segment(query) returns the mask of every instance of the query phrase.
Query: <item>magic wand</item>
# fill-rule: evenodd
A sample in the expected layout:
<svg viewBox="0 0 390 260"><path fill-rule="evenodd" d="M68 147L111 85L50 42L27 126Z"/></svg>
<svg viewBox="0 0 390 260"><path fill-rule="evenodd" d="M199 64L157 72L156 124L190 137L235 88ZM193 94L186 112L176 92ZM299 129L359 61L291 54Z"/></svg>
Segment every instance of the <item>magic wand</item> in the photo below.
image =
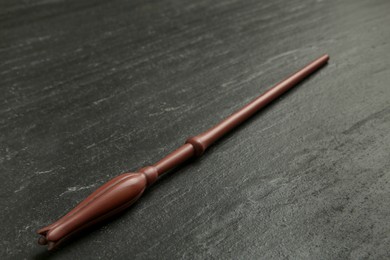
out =
<svg viewBox="0 0 390 260"><path fill-rule="evenodd" d="M208 147L249 118L268 104L311 74L326 64L329 59L329 55L323 55L306 66L277 84L245 106L228 117L224 120L208 130L196 136L187 139L186 143L174 151L158 162L151 166L144 167L133 173L127 173L120 175L106 183L95 191L66 215L50 225L37 231L41 236L37 242L42 245L48 245L48 249L50 250L56 247L63 241L79 231L94 224L114 215L127 208L137 200L143 193L145 189L156 181L159 176L174 168L193 157L198 157L202 155Z"/></svg>

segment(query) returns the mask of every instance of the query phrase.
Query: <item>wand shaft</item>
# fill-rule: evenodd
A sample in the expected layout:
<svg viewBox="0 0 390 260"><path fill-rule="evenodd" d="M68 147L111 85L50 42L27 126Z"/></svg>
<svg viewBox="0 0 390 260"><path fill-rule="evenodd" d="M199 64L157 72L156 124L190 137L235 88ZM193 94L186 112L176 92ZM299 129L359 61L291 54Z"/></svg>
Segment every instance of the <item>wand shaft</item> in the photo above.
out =
<svg viewBox="0 0 390 260"><path fill-rule="evenodd" d="M281 81L246 105L210 129L194 137L188 139L185 144L152 166L154 166L157 170L159 176L187 160L195 156L201 156L208 147L252 116L271 102L296 85L317 70L326 64L330 57L326 54L313 61L300 70Z"/></svg>

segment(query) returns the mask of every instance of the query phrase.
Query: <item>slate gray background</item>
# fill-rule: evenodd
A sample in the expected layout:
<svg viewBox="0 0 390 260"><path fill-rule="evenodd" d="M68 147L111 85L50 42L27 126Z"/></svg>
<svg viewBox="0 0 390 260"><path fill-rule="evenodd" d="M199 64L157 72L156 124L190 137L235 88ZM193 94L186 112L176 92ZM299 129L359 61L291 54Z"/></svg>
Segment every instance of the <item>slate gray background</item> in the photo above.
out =
<svg viewBox="0 0 390 260"><path fill-rule="evenodd" d="M390 2L385 0L365 1L247 1L117 0L113 1L9 0L0 2L0 131L1 259L111 259L115 258L162 259L389 259L390 237L390 45ZM330 53L331 59L329 65L301 84L209 150L204 157L164 177L135 205L120 217L53 253L48 253L36 243L36 230L61 216L101 184L122 172L131 171L154 162L183 143L186 138L208 128L283 78L323 53Z"/></svg>

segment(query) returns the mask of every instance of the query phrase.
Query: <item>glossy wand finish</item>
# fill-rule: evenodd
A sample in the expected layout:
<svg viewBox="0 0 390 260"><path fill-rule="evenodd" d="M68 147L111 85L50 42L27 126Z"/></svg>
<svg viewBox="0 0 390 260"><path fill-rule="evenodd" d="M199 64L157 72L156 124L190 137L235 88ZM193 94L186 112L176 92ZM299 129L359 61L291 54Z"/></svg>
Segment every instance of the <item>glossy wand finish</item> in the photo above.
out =
<svg viewBox="0 0 390 260"><path fill-rule="evenodd" d="M264 93L210 129L196 136L187 139L185 144L153 165L142 168L134 173L125 173L109 181L94 192L67 214L52 224L37 231L41 236L37 242L42 245L48 245L49 250L56 247L67 238L81 230L116 214L125 209L135 202L143 193L146 187L154 183L160 175L176 167L191 158L201 156L209 146L228 133L285 92L327 63L329 59L329 55L323 55L306 66L302 69L281 81Z"/></svg>

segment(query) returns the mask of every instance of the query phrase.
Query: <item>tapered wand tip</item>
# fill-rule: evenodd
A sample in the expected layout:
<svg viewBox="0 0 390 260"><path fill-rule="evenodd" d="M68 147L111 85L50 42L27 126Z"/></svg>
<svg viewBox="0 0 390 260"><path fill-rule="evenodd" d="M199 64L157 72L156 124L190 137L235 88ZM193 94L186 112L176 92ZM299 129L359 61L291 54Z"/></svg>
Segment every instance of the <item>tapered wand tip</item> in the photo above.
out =
<svg viewBox="0 0 390 260"><path fill-rule="evenodd" d="M324 55L320 58L325 59L323 60L327 62L330 58L329 54L324 54Z"/></svg>

